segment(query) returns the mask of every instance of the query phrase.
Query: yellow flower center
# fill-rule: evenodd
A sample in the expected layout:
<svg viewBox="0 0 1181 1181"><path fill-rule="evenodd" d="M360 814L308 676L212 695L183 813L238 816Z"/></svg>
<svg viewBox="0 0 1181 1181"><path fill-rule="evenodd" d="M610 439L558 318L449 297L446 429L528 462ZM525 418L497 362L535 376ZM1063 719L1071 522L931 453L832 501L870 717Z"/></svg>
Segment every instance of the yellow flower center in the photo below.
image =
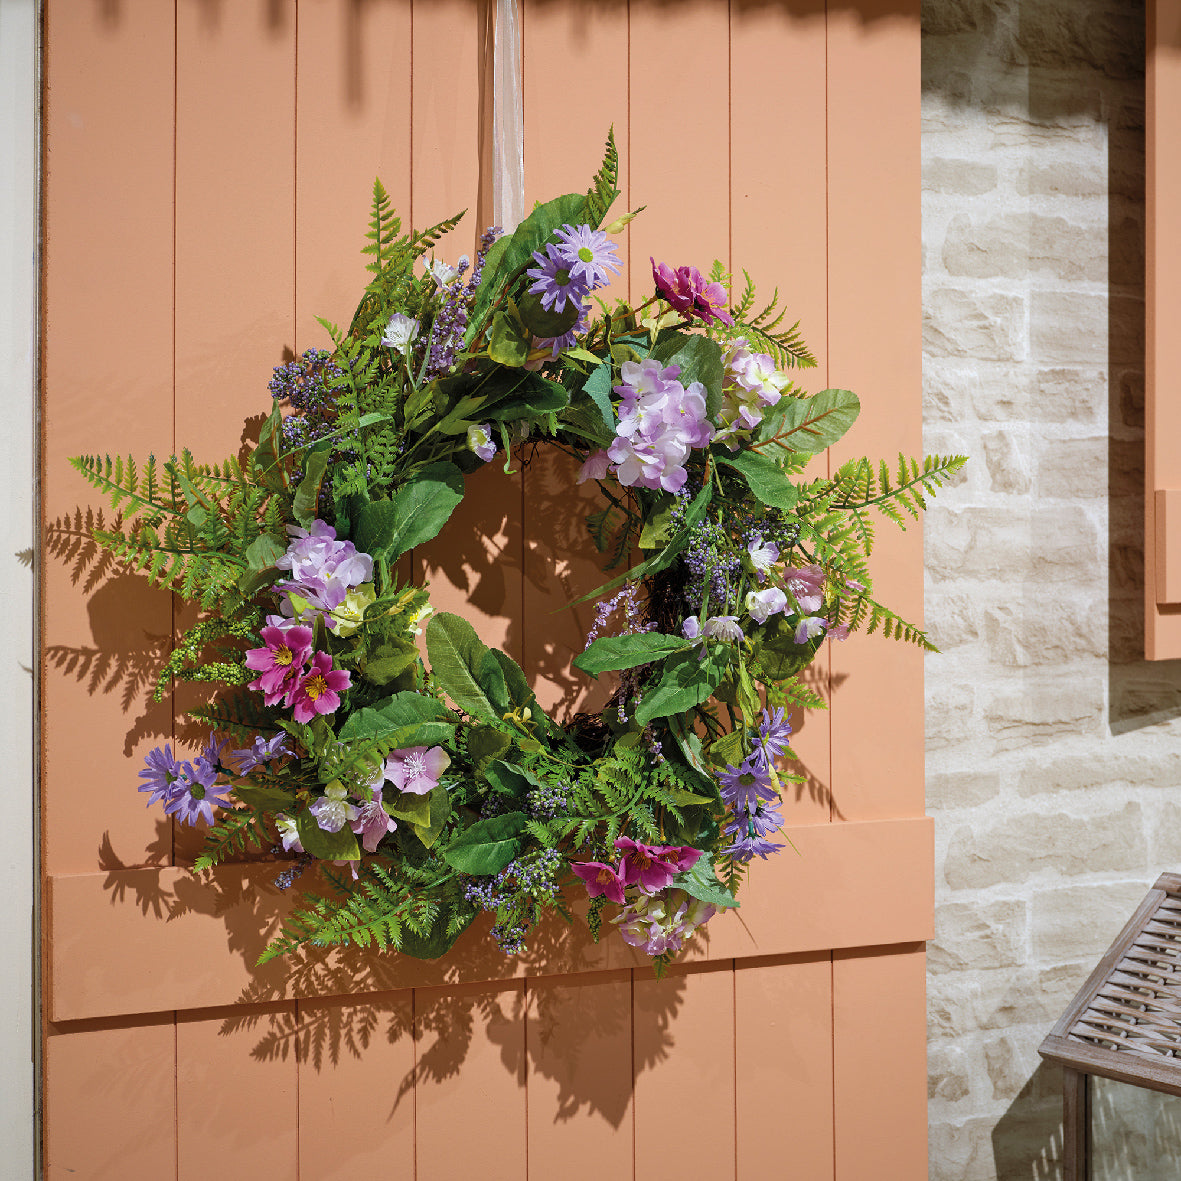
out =
<svg viewBox="0 0 1181 1181"><path fill-rule="evenodd" d="M307 696L314 702L322 695L328 691L328 687L322 675L318 673L306 680L303 687Z"/></svg>
<svg viewBox="0 0 1181 1181"><path fill-rule="evenodd" d="M293 654L290 648L284 646L276 650L274 654L274 665L289 666L293 661Z"/></svg>

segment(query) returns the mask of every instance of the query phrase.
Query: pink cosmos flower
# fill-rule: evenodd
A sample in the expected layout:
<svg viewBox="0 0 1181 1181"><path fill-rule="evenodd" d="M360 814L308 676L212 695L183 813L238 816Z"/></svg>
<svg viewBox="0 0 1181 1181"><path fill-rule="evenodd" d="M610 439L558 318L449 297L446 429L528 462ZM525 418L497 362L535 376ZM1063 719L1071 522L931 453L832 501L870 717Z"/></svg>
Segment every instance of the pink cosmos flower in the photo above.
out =
<svg viewBox="0 0 1181 1181"><path fill-rule="evenodd" d="M683 846L648 846L621 836L614 842L615 848L624 854L620 872L623 876L625 885L637 885L644 893L653 894L668 886L677 873L690 869L701 856L701 852L695 848Z"/></svg>
<svg viewBox="0 0 1181 1181"><path fill-rule="evenodd" d="M823 592L825 577L823 569L818 565L811 565L800 569L788 568L785 572L787 587L794 596L801 612L818 612L823 604Z"/></svg>
<svg viewBox="0 0 1181 1181"><path fill-rule="evenodd" d="M250 683L249 687L264 693L265 704L270 707L282 699L288 706L311 652L312 629L297 625L284 628L267 626L262 629L261 636L266 646L249 650L246 654L246 668L260 672L260 676Z"/></svg>
<svg viewBox="0 0 1181 1181"><path fill-rule="evenodd" d="M725 289L721 283L707 283L705 278L697 268L690 266L681 266L674 271L664 263L656 264L654 258L650 258L657 292L675 309L685 315L695 314L707 325L719 320L729 326L734 322L727 309L727 297Z"/></svg>
<svg viewBox="0 0 1181 1181"><path fill-rule="evenodd" d="M571 870L585 882L589 897L605 896L609 901L618 905L624 905L624 890L625 884L622 861L618 869L605 863L593 862L571 863Z"/></svg>
<svg viewBox="0 0 1181 1181"><path fill-rule="evenodd" d="M385 810L382 803L382 787L373 787L371 800L361 805L358 814L351 823L353 833L361 836L364 849L370 853L376 852L379 842L386 834L395 830L397 826L396 821Z"/></svg>
<svg viewBox="0 0 1181 1181"><path fill-rule="evenodd" d="M336 670L332 668L332 659L329 653L319 652L313 656L310 669L296 687L292 695L293 716L295 721L302 723L310 722L317 714L333 713L340 705L339 693L351 685L351 676L346 670Z"/></svg>
<svg viewBox="0 0 1181 1181"><path fill-rule="evenodd" d="M439 779L450 764L450 757L441 746L430 747L417 746L392 752L386 759L384 771L385 778L391 781L402 791L420 795L429 794L438 784Z"/></svg>

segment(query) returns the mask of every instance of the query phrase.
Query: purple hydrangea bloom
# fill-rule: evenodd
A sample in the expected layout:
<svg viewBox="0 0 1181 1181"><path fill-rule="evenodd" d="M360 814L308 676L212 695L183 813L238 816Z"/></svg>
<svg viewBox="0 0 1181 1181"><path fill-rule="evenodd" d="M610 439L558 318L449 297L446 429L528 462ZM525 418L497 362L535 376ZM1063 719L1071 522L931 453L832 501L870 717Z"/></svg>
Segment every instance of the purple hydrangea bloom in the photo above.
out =
<svg viewBox="0 0 1181 1181"><path fill-rule="evenodd" d="M331 611L343 602L349 589L371 581L373 576L373 562L370 555L359 552L351 541L337 541L334 527L317 518L309 531L294 525L286 527L291 539L287 551L275 563L276 568L290 572L291 579L275 584L280 591L297 595L318 609ZM291 604L284 602L285 613Z"/></svg>
<svg viewBox="0 0 1181 1181"><path fill-rule="evenodd" d="M654 896L640 895L612 921L618 925L621 937L631 946L642 947L649 956L676 953L699 926L708 921L717 911L714 906L692 898L683 890L671 889Z"/></svg>

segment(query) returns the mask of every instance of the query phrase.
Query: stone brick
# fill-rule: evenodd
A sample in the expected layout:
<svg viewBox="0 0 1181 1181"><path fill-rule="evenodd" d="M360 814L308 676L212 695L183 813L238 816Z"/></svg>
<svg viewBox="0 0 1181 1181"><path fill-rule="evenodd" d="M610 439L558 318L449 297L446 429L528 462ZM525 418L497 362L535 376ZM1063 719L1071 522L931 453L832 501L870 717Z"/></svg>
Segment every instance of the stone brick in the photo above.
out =
<svg viewBox="0 0 1181 1181"><path fill-rule="evenodd" d="M1000 794L1001 777L999 772L982 768L978 770L929 772L926 776L926 797L928 810L938 812L959 808L974 807L996 798Z"/></svg>
<svg viewBox="0 0 1181 1181"><path fill-rule="evenodd" d="M1007 0L923 0L921 8L921 19L924 41L942 35L968 33L989 34L996 28L997 14L1008 7Z"/></svg>
<svg viewBox="0 0 1181 1181"><path fill-rule="evenodd" d="M1120 666L1112 670L1110 706L1113 719L1123 720L1138 719L1172 720L1181 715L1181 682L1169 667L1171 662L1161 663L1155 662Z"/></svg>
<svg viewBox="0 0 1181 1181"><path fill-rule="evenodd" d="M988 1076L992 1086L993 1099L1010 1104L1034 1079L1042 1060L1035 1049L1040 1039L1005 1033L987 1040L983 1047ZM1036 1101L1051 1097L1044 1094L1034 1095L1034 1090L1041 1090L1041 1080L1030 1088L1030 1098ZM1060 1074L1056 1070L1054 1074L1060 1085Z"/></svg>
<svg viewBox="0 0 1181 1181"><path fill-rule="evenodd" d="M924 190L953 195L976 196L991 192L996 188L998 177L997 165L980 163L961 159L936 158L924 159L922 170L922 186Z"/></svg>
<svg viewBox="0 0 1181 1181"><path fill-rule="evenodd" d="M1097 221L1091 225L1078 224L1060 216L1046 216L1033 212L1005 214L977 222L966 214L958 214L948 226L942 255L945 268L950 275L977 278L1046 274L1063 281L1101 281L1107 278L1107 229Z"/></svg>
<svg viewBox="0 0 1181 1181"><path fill-rule="evenodd" d="M967 1096L970 1091L968 1076L970 1065L964 1048L952 1042L934 1042L928 1049L928 1097L944 1104L952 1104Z"/></svg>
<svg viewBox="0 0 1181 1181"><path fill-rule="evenodd" d="M1037 493L1040 498L1063 499L1103 499L1107 494L1108 439L1093 437L1046 441L1038 460L1037 471Z"/></svg>
<svg viewBox="0 0 1181 1181"><path fill-rule="evenodd" d="M1001 360L1017 360L1024 354L1025 302L1022 297L991 293L976 296L964 291L946 288L931 292L925 302L923 332L924 350L932 356L959 356Z"/></svg>
<svg viewBox="0 0 1181 1181"><path fill-rule="evenodd" d="M1027 929L1027 904L1023 901L1004 901L992 903L947 903L938 908L935 921L935 937L928 945L928 963L932 971L993 968L1018 965L1024 961Z"/></svg>
<svg viewBox="0 0 1181 1181"><path fill-rule="evenodd" d="M1135 783L1169 783L1175 775L1176 756L1169 750L1152 753L1140 753L1127 750L1123 745L1105 744L1083 754L1065 754L1038 760L1022 768L1015 782L1016 792L1023 797L1100 788L1119 789Z"/></svg>
<svg viewBox="0 0 1181 1181"><path fill-rule="evenodd" d="M1022 407L1022 415L1043 422L1071 422L1081 427L1094 423L1102 423L1106 417L1108 397L1108 381L1105 371L1090 369L1063 368L1038 369L1034 377L1034 395L1027 408Z"/></svg>
<svg viewBox="0 0 1181 1181"><path fill-rule="evenodd" d="M1086 676L1080 673L1051 680L1028 681L1019 693L998 693L984 707L985 726L994 739L997 750L1017 749L1026 745L1039 746L1083 734L1099 735L1103 721L1103 685L1099 676Z"/></svg>
<svg viewBox="0 0 1181 1181"><path fill-rule="evenodd" d="M1119 406L1119 420L1121 425L1140 432L1144 431L1145 389L1144 371L1136 369L1121 369L1118 376Z"/></svg>
<svg viewBox="0 0 1181 1181"><path fill-rule="evenodd" d="M1075 885L1057 889L1037 891L1032 900L1032 942L1035 959L1040 962L1059 962L1089 955L1097 962L1137 907L1151 883L1139 879L1134 881L1109 882L1098 885Z"/></svg>
<svg viewBox="0 0 1181 1181"><path fill-rule="evenodd" d="M945 881L953 889L974 889L1005 883L1014 886L1045 870L1071 874L1123 871L1130 864L1143 864L1147 851L1142 811L1138 803L1130 802L1120 809L1079 817L1062 812L1030 814L961 826L952 835L944 868Z"/></svg>
<svg viewBox="0 0 1181 1181"><path fill-rule="evenodd" d="M1028 966L968 972L931 973L928 990L928 1024L930 1036L956 1039L974 1031L1010 1028L1029 1023L1048 1029L1056 1021L1093 969L1094 961L1077 960L1072 963L1046 967Z"/></svg>
<svg viewBox="0 0 1181 1181"><path fill-rule="evenodd" d="M926 698L926 747L930 751L957 744L975 735L976 727L973 720L974 694L970 686L962 685L945 685L928 692Z"/></svg>
<svg viewBox="0 0 1181 1181"><path fill-rule="evenodd" d="M1018 605L1006 604L985 609L982 616L990 660L999 667L1027 667L1041 665L1058 665L1086 657L1102 657L1106 651L1106 638L1102 624L1102 614L1106 605L1090 599L1048 597L1024 602Z"/></svg>
<svg viewBox="0 0 1181 1181"><path fill-rule="evenodd" d="M1111 302L1107 296L1057 291L1033 291L1030 297L1030 346L1033 357L1038 361L1079 365L1107 361L1109 354L1109 314Z"/></svg>
<svg viewBox="0 0 1181 1181"><path fill-rule="evenodd" d="M925 547L928 571L937 582L947 579L990 581L1055 583L1059 582L1084 583L1096 577L1101 562L1099 535L1095 525L1079 507L1067 506L1034 511L1032 504L1020 511L981 507L942 511L939 532L927 535Z"/></svg>
<svg viewBox="0 0 1181 1181"><path fill-rule="evenodd" d="M979 637L977 622L980 614L980 604L965 594L943 594L932 591L924 599L928 638L943 654L956 647L971 643Z"/></svg>
<svg viewBox="0 0 1181 1181"><path fill-rule="evenodd" d="M1023 162L1016 175L1015 186L1017 193L1023 196L1060 196L1107 199L1108 193L1108 175L1102 159L1085 158L1080 160L1055 156L1049 159L1037 156Z"/></svg>
<svg viewBox="0 0 1181 1181"><path fill-rule="evenodd" d="M992 490L999 493L1023 494L1029 491L1031 485L1029 466L1023 451L1019 447L1012 431L999 431L984 435L982 439L985 460Z"/></svg>
<svg viewBox="0 0 1181 1181"><path fill-rule="evenodd" d="M1085 68L1116 78L1138 78L1144 73L1144 45L1143 16L1134 5L1114 6L1105 0L1073 0L1069 4L1057 0L1026 0L1021 7L1021 18L1013 39L1001 52L1004 61L1035 67L1060 69L1077 79Z"/></svg>

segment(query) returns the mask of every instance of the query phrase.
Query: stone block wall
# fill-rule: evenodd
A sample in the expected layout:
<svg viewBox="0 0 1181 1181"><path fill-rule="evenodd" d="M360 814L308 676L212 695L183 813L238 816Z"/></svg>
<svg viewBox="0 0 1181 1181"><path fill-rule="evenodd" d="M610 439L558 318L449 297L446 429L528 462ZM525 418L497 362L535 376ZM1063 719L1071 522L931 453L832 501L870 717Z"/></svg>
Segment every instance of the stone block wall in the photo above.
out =
<svg viewBox="0 0 1181 1181"><path fill-rule="evenodd" d="M923 7L923 184L925 448L930 452L967 452L973 460L926 521L927 623L941 652L926 664L928 809L936 817L936 937L929 950L931 1181L1048 1181L1061 1175L1060 1078L1038 1062L1037 1046L1159 872L1181 868L1181 664L1143 661L1143 230L1144 11L1142 0L925 0ZM1181 1104L1113 1084L1097 1094L1095 1180L1181 1178Z"/></svg>

